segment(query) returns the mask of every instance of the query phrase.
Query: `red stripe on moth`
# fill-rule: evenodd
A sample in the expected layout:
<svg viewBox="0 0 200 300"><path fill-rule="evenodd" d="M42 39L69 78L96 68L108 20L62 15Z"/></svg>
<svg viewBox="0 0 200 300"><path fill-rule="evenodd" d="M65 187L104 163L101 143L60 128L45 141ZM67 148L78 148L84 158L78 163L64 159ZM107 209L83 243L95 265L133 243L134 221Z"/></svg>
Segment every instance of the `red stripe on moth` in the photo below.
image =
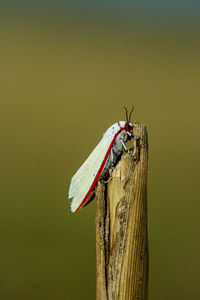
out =
<svg viewBox="0 0 200 300"><path fill-rule="evenodd" d="M77 211L85 202L92 191L101 173L108 156L111 150L113 144L116 138L123 129L123 128L120 127L120 129L115 135L112 141L111 142L109 147L104 158L96 175L92 184L84 198L81 203L75 211Z"/></svg>
<svg viewBox="0 0 200 300"><path fill-rule="evenodd" d="M126 122L124 127L121 127L120 122L118 122L118 127L119 125L120 129L122 129L126 130L126 127L129 122Z"/></svg>

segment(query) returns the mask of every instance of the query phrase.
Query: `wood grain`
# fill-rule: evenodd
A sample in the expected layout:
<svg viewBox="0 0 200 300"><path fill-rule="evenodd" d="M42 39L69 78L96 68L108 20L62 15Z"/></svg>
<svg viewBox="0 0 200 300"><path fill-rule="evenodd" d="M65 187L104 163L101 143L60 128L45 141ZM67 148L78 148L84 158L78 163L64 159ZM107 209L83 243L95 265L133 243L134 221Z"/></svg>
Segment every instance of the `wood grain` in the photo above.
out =
<svg viewBox="0 0 200 300"><path fill-rule="evenodd" d="M144 124L134 123L134 134L141 137L135 146L137 159L135 160L127 154L123 154L121 159L113 171L108 184L103 181L98 183L96 190L96 200L97 204L96 211L96 300L147 300L148 296L148 242L147 219L147 177L148 155L148 143L146 126Z"/></svg>

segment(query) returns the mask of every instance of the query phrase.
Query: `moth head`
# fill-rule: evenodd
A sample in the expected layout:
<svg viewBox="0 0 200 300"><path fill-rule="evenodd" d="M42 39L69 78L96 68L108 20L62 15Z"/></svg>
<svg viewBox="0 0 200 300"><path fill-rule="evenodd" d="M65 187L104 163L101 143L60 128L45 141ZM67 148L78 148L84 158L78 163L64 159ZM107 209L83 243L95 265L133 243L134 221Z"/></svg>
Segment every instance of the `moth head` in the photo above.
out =
<svg viewBox="0 0 200 300"><path fill-rule="evenodd" d="M126 126L125 127L126 131L131 132L133 131L133 124L130 122L126 122Z"/></svg>
<svg viewBox="0 0 200 300"><path fill-rule="evenodd" d="M130 139L133 135L133 124L130 122L126 122L125 129Z"/></svg>

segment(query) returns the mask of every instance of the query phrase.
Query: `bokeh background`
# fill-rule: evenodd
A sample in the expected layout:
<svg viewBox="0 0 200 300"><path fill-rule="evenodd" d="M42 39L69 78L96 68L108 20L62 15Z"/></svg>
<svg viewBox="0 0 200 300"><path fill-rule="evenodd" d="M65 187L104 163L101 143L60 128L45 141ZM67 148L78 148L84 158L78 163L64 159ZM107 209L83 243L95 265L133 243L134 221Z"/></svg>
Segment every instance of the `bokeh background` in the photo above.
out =
<svg viewBox="0 0 200 300"><path fill-rule="evenodd" d="M87 157L108 127L125 116L122 105L129 107L134 103L135 109L133 119L147 124L149 135L149 165L148 192L150 267L149 300L198 300L200 295L199 276L200 263L199 196L199 159L200 39L200 1L130 1L126 0L104 1L13 1L0 2L0 137L1 141L0 152L1 167L0 188L1 205L0 222L0 299L5 300L33 300L37 299L60 300L95 299L95 202L73 215L70 211L70 201L66 198L71 177Z"/></svg>

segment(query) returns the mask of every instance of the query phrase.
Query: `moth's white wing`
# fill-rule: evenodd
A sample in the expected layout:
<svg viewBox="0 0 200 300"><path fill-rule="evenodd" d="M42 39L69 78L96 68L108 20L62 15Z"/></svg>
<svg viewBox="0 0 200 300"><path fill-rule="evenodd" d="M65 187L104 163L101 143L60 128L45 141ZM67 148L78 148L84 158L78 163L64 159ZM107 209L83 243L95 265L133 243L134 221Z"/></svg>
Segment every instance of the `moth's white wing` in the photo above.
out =
<svg viewBox="0 0 200 300"><path fill-rule="evenodd" d="M90 190L93 184L95 184L98 178L97 177L95 181L95 178L102 164L114 137L113 134L105 134L99 143L94 149L90 155L80 168L78 170L72 178L69 190L69 198L73 198L71 205L71 211L73 212L77 210L80 206L83 201L87 194Z"/></svg>

